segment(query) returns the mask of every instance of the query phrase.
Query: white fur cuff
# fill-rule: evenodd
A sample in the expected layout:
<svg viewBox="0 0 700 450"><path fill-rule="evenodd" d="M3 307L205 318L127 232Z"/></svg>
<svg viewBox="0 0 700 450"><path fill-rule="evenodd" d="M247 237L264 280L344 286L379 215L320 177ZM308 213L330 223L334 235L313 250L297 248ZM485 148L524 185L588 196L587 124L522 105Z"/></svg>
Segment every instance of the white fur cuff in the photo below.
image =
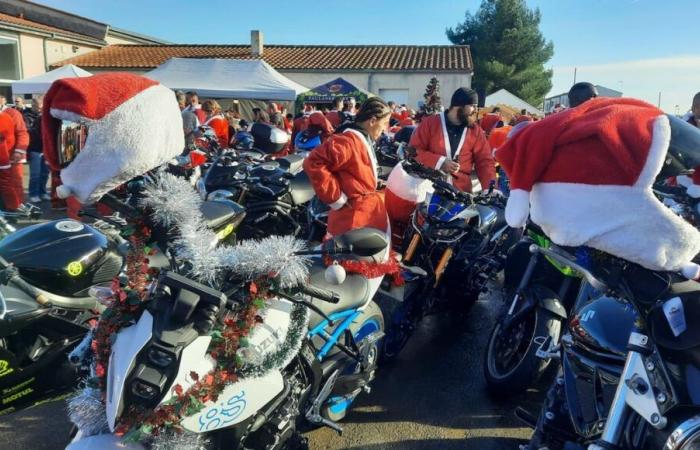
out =
<svg viewBox="0 0 700 450"><path fill-rule="evenodd" d="M347 203L348 199L346 195L342 192L339 198L334 202L329 205L332 210L337 210L341 208Z"/></svg>
<svg viewBox="0 0 700 450"><path fill-rule="evenodd" d="M446 156L441 156L438 160L438 161L434 169L437 170L442 170L442 166L445 160L447 159Z"/></svg>
<svg viewBox="0 0 700 450"><path fill-rule="evenodd" d="M511 191L506 207L505 214L506 220L509 225L514 228L521 228L526 225L530 209L530 192L519 189L516 189Z"/></svg>

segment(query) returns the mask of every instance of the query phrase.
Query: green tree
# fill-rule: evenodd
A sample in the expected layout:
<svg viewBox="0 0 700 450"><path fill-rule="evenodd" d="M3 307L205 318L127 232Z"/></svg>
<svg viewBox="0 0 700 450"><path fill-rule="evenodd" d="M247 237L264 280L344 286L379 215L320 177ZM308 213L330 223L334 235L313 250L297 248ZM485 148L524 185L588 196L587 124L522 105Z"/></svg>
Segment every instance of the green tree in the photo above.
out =
<svg viewBox="0 0 700 450"><path fill-rule="evenodd" d="M440 95L440 88L439 81L436 76L431 78L426 88L426 92L424 96L425 101L421 108L421 112L426 115L438 114L442 109L442 105Z"/></svg>
<svg viewBox="0 0 700 450"><path fill-rule="evenodd" d="M553 45L551 41L546 41L539 29L541 14L538 8L530 9L524 0L483 0L475 15L467 11L465 21L454 28L447 28L447 36L453 44L470 45L475 71L473 88L489 93L504 88L534 105L540 104L551 87L552 70L545 70L544 64L553 56Z"/></svg>

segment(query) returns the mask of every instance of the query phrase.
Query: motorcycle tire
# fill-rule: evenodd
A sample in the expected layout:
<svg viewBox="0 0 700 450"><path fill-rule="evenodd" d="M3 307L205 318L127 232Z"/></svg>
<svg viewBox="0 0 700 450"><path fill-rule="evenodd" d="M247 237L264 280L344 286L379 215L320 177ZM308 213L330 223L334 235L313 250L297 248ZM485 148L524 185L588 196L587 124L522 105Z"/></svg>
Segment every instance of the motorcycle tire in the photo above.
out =
<svg viewBox="0 0 700 450"><path fill-rule="evenodd" d="M384 321L384 317L378 304L371 300L357 320L350 324L349 329L354 337L358 346L360 348L362 339L372 333L385 330ZM335 422L342 420L349 410L349 405L354 401L355 395L347 403L348 407L338 410L334 410L326 403L321 410L321 414L326 418ZM368 363L376 366L380 358L382 344L381 341L373 344L369 351ZM355 368L356 374L360 369L358 363Z"/></svg>
<svg viewBox="0 0 700 450"><path fill-rule="evenodd" d="M551 337L552 341L558 344L562 323L560 318L541 308L534 308L529 314L525 315L519 324L512 324L511 329L521 326L524 333L518 345L516 358L520 358L514 364L504 371L500 368L498 361L502 359L496 348L497 340L507 338L503 335L502 320L497 322L489 338L484 360L484 374L488 391L491 397L498 399L505 399L524 392L538 381L551 361L537 357L536 353L540 346L535 341L535 337Z"/></svg>
<svg viewBox="0 0 700 450"><path fill-rule="evenodd" d="M423 284L419 283L409 288L414 289L406 296L402 302L397 301L389 297L381 296L374 297L380 308L386 322L385 335L382 351L382 358L383 362L390 362L395 360L410 338L413 333L413 329L417 326L417 321L409 325L405 323L401 323L407 313L405 309L406 305L417 300L411 296L420 295Z"/></svg>

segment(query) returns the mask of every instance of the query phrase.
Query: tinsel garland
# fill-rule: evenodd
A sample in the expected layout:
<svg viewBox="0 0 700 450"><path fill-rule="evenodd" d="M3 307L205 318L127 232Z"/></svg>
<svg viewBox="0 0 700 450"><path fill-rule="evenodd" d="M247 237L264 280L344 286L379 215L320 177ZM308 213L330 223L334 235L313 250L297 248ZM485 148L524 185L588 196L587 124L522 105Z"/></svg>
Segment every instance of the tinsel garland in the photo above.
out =
<svg viewBox="0 0 700 450"><path fill-rule="evenodd" d="M324 265L329 266L337 263L345 269L349 273L359 274L367 278L375 278L385 276L390 276L393 286L401 286L405 284L400 264L393 255L385 262L377 262L361 261L350 259L344 259L336 260L326 255L324 258Z"/></svg>
<svg viewBox="0 0 700 450"><path fill-rule="evenodd" d="M202 201L187 181L166 172L159 172L145 186L141 205L152 211L153 220L165 227L177 227L176 236L173 245L177 258L191 263L190 273L199 280L212 284L220 274L222 269L233 268L238 276L242 276L251 281L262 275L271 275L281 287L292 287L307 281L309 260L293 254L305 248L305 243L291 236L274 236L258 241L244 241L234 247L224 246L216 247L218 240L215 232L209 228L199 212Z"/></svg>

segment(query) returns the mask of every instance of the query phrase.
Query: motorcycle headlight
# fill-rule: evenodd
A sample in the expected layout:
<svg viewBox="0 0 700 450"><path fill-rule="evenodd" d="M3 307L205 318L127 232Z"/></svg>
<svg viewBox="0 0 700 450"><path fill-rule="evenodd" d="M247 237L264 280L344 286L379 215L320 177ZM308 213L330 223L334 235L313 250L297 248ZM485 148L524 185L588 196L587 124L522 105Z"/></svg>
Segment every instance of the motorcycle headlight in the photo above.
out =
<svg viewBox="0 0 700 450"><path fill-rule="evenodd" d="M140 380L136 380L132 382L131 389L132 394L135 396L145 400L152 400L160 393L159 389L155 386L151 385Z"/></svg>
<svg viewBox="0 0 700 450"><path fill-rule="evenodd" d="M162 368L167 367L172 364L176 357L171 353L165 351L158 348L151 348L148 353L148 358L150 362L157 366Z"/></svg>
<svg viewBox="0 0 700 450"><path fill-rule="evenodd" d="M671 434L668 438L662 450L696 450L700 448L700 414L680 424Z"/></svg>

